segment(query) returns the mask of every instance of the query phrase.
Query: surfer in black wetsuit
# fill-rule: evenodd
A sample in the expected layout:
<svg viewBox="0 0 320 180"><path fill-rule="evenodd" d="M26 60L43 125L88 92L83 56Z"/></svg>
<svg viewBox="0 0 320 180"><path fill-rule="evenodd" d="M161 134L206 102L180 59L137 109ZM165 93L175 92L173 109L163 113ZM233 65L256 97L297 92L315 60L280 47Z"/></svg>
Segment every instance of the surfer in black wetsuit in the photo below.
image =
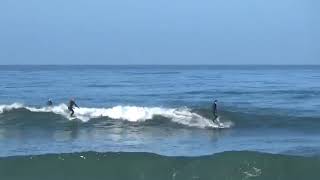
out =
<svg viewBox="0 0 320 180"><path fill-rule="evenodd" d="M74 99L70 99L68 107L68 109L71 113L70 116L72 117L74 114L74 109L73 111L74 106L78 108L80 107L76 104Z"/></svg>
<svg viewBox="0 0 320 180"><path fill-rule="evenodd" d="M218 116L217 113L217 102L219 101L215 100L214 100L212 108L213 108L212 111L213 109L214 122L216 120Z"/></svg>
<svg viewBox="0 0 320 180"><path fill-rule="evenodd" d="M53 104L52 100L50 99L48 99L47 104L47 106L52 106Z"/></svg>

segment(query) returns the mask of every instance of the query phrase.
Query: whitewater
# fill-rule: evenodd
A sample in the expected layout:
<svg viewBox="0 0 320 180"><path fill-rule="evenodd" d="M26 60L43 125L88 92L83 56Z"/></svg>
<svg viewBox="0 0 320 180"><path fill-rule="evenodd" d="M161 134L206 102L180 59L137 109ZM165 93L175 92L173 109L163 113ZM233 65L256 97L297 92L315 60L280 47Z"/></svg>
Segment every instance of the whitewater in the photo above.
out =
<svg viewBox="0 0 320 180"><path fill-rule="evenodd" d="M151 107L127 106L123 106L119 105L114 107L106 108L99 108L81 107L75 109L75 117L81 121L86 122L92 119L104 117L107 117L112 119L129 121L130 122L143 122L148 120L152 120L154 116L161 116L171 120L172 122L192 127L205 128L229 128L233 125L231 121L221 122L219 117L216 122L215 122L198 114L193 112L187 107L175 108ZM0 105L0 113L17 109L26 109L32 112L43 112L52 113L63 116L65 118L70 120L74 120L74 117L70 117L70 113L66 104L60 104L55 106L37 107L26 106L20 103L14 103L9 105Z"/></svg>

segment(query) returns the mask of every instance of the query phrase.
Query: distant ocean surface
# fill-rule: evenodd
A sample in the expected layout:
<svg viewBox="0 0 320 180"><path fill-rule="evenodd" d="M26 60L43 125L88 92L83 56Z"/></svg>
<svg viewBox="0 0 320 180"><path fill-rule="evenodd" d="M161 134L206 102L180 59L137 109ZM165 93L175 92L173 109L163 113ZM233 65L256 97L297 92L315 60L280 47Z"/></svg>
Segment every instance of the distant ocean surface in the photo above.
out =
<svg viewBox="0 0 320 180"><path fill-rule="evenodd" d="M0 66L0 179L140 179L262 179L279 179L283 180L302 179L320 179L320 66L142 66ZM75 109L76 119L70 118L67 105L70 98L74 98L80 107ZM218 99L218 113L220 123L213 122L212 101ZM49 98L53 100L53 106L49 107L45 104Z"/></svg>

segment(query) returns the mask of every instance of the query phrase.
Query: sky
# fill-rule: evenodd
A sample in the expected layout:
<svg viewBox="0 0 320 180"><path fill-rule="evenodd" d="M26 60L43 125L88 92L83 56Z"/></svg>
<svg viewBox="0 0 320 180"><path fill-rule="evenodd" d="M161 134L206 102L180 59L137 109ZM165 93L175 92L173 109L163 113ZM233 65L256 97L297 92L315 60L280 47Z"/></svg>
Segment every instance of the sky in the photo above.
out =
<svg viewBox="0 0 320 180"><path fill-rule="evenodd" d="M227 65L238 64L320 64L320 0L161 0L157 1L147 0L0 0L0 64L108 64L112 65L133 64L180 64L184 65L195 64L223 64Z"/></svg>

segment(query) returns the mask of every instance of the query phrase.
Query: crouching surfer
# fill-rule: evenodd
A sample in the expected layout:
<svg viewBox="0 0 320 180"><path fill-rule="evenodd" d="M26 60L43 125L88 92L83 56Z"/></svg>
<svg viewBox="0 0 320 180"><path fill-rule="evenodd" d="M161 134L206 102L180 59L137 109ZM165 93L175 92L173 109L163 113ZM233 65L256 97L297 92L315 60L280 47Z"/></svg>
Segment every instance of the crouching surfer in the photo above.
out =
<svg viewBox="0 0 320 180"><path fill-rule="evenodd" d="M71 98L68 105L68 109L71 113L70 116L73 117L74 115L74 109L73 111L74 106L78 108L80 107L75 103L75 101L73 97L72 100Z"/></svg>

